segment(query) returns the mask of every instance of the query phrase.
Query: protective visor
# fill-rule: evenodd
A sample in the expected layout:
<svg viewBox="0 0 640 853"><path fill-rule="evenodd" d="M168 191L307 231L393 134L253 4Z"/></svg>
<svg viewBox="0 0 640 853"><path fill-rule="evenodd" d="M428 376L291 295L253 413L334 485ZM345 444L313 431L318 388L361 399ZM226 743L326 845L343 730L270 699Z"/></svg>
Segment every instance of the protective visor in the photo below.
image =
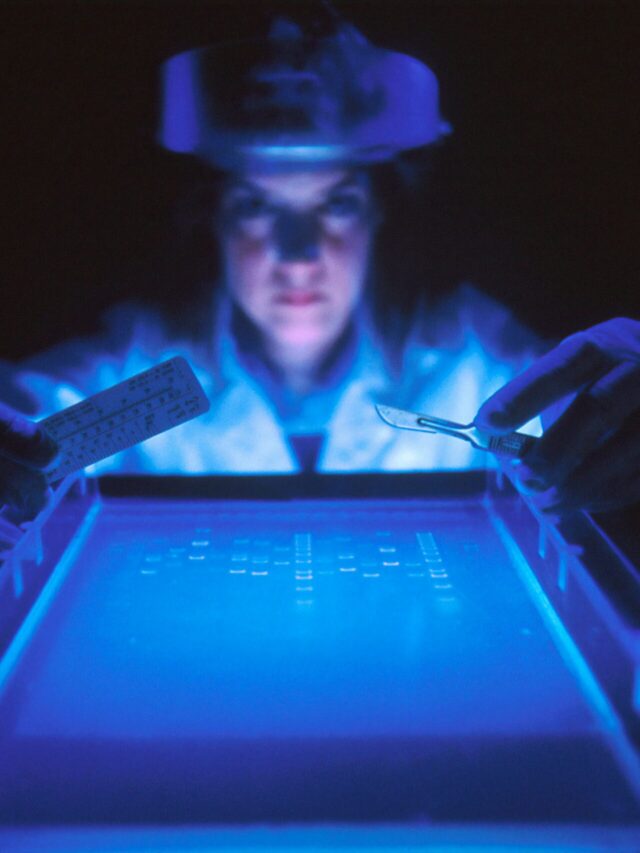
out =
<svg viewBox="0 0 640 853"><path fill-rule="evenodd" d="M437 78L427 66L410 56L373 47L356 29L346 26L335 36L314 40L296 37L229 43L183 52L168 59L162 66L161 122L157 141L170 151L193 154L222 169L269 168L328 163L373 163L391 159L399 152L431 144L451 130L439 114Z"/></svg>

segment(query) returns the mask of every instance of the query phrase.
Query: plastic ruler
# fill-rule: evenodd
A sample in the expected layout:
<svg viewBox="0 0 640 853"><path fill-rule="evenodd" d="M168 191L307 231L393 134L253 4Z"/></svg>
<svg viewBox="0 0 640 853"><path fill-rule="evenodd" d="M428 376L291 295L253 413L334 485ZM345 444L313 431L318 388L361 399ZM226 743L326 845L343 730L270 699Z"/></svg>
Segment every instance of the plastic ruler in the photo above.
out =
<svg viewBox="0 0 640 853"><path fill-rule="evenodd" d="M53 468L47 472L48 483L53 483L67 475L192 419L209 410L210 404L190 365L183 357L178 356L161 363L83 401L39 422L59 445L60 454Z"/></svg>

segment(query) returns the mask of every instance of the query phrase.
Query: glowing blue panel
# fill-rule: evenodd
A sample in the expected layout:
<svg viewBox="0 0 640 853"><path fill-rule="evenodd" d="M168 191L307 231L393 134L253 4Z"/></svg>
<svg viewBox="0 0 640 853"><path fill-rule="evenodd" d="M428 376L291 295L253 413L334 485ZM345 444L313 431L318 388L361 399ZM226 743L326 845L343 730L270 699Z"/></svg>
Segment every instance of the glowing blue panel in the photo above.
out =
<svg viewBox="0 0 640 853"><path fill-rule="evenodd" d="M104 514L87 547L66 607L57 610L50 629L56 640L37 663L38 677L17 723L20 735L165 738L177 732L200 736L367 736L437 734L565 732L568 728L587 729L593 724L584 701L491 530L465 529L472 517L461 509L442 517L383 504L366 511L330 502L281 520L277 506L250 503L210 514L196 504L125 505ZM159 706L155 698L159 689L171 700Z"/></svg>
<svg viewBox="0 0 640 853"><path fill-rule="evenodd" d="M40 627L4 700L0 773L0 819L177 822L422 821L640 821L637 801L608 747L603 722L562 655L481 505L416 501L189 502L128 500L105 504L61 592Z"/></svg>

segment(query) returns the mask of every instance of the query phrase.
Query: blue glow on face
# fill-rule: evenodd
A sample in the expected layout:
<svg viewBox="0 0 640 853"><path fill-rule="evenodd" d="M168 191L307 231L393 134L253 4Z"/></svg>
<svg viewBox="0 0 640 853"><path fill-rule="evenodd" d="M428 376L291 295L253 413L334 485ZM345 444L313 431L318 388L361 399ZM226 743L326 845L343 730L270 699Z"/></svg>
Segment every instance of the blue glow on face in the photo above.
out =
<svg viewBox="0 0 640 853"><path fill-rule="evenodd" d="M360 304L366 282L374 231L371 219L372 195L367 176L355 170L328 168L314 171L303 169L281 174L243 173L228 182L220 203L221 241L227 289L235 305L252 325L252 334L247 329L241 344L244 350L273 365L285 391L305 386L302 393L320 390L327 380L321 377L323 364L330 356L339 357L336 347L344 336Z"/></svg>

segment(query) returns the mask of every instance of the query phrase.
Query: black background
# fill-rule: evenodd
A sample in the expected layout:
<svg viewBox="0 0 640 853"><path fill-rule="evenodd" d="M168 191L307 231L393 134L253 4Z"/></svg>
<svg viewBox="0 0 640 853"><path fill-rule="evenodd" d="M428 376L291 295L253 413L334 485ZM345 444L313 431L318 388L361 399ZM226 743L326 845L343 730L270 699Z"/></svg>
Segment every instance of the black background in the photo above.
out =
<svg viewBox="0 0 640 853"><path fill-rule="evenodd" d="M374 41L422 57L435 69L441 83L442 111L455 130L437 156L437 233L423 235L427 253L430 235L439 242L441 279L452 284L467 279L509 305L523 321L545 336L557 337L611 316L640 314L637 229L638 159L639 4L608 2L390 2L338 2L334 5ZM164 281L157 265L150 283L145 260L166 250L167 225L181 189L184 167L154 145L157 63L176 51L220 39L260 34L273 10L305 12L313 3L241 2L66 2L4 3L0 8L4 90L2 108L2 223L5 242L0 356L20 357L73 334L94 329L101 310L112 302L177 287L175 271Z"/></svg>

